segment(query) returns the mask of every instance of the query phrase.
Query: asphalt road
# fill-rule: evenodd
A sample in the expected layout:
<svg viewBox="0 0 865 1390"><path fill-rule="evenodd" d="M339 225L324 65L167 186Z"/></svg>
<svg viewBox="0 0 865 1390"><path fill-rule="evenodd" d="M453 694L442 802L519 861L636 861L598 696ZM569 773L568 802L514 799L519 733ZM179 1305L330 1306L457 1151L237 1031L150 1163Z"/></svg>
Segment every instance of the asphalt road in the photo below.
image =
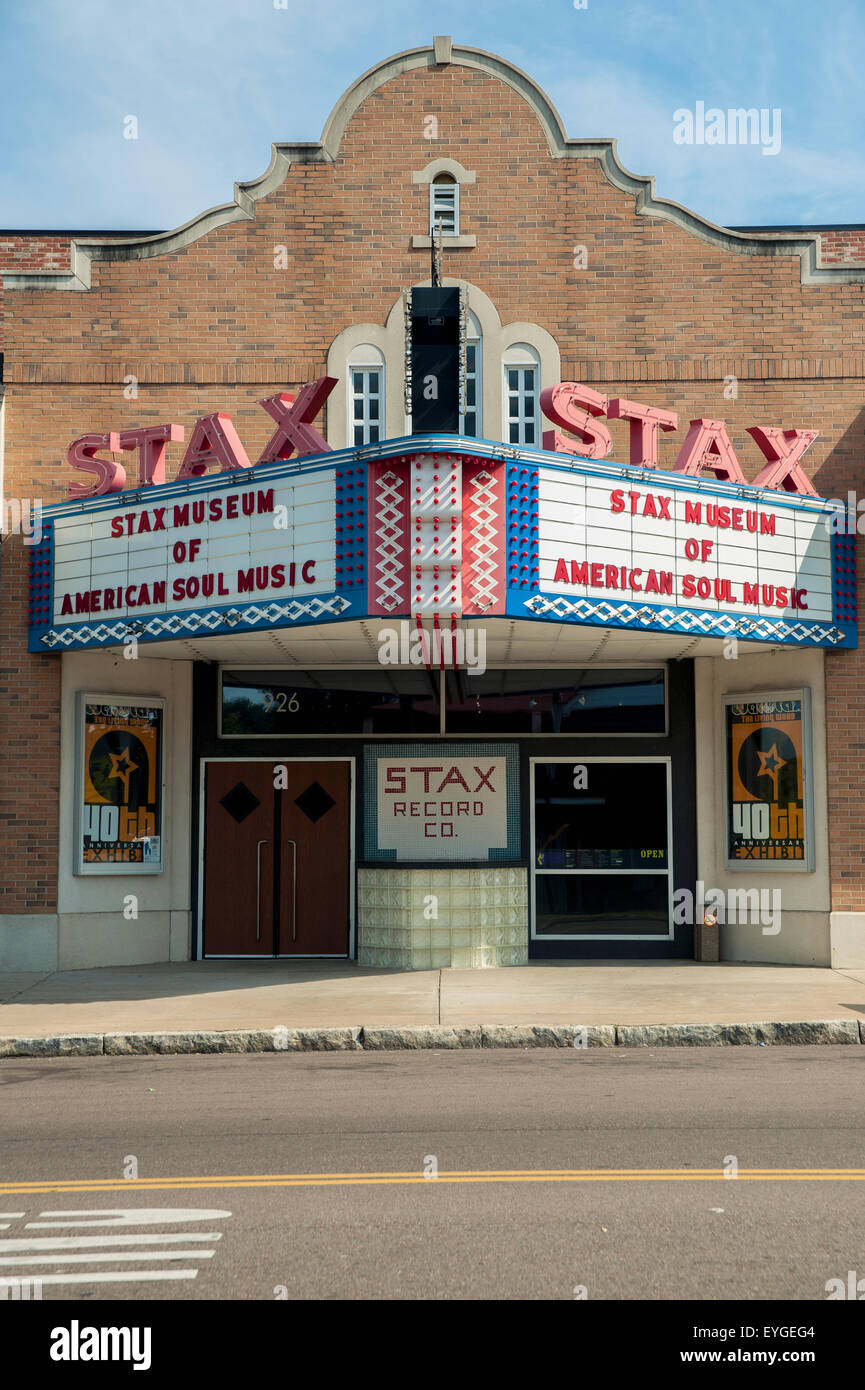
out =
<svg viewBox="0 0 865 1390"><path fill-rule="evenodd" d="M589 1300L826 1300L826 1281L865 1270L865 1047L840 1047L277 1055L66 1059L0 1062L0 1279L42 1277L42 1299L509 1299L572 1300L581 1288ZM755 1170L810 1170L813 1179L747 1175ZM826 1173L858 1168L859 1181ZM722 1177L733 1158L740 1177ZM422 1176L436 1160L439 1179Z"/></svg>

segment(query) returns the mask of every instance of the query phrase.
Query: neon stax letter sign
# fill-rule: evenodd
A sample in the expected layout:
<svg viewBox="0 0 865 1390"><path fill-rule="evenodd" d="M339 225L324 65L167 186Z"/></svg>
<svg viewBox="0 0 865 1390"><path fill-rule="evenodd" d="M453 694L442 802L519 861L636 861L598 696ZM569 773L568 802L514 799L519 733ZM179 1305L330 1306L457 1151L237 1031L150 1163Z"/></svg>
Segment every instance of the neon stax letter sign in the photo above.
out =
<svg viewBox="0 0 865 1390"><path fill-rule="evenodd" d="M629 420L630 466L646 469L658 467L658 430L673 431L679 426L677 413L619 398L612 399L580 383L568 382L543 390L540 399L544 415L570 435L564 435L557 430L544 432L542 445L546 450L564 452L591 459L603 459L612 451L612 436L599 417ZM816 491L799 461L817 437L818 431L756 426L747 429L767 461L750 486L759 488L780 489L816 497ZM689 431L671 472L696 477L704 468L723 481L741 484L747 483L723 421L699 417L690 421Z"/></svg>
<svg viewBox="0 0 865 1390"><path fill-rule="evenodd" d="M68 498L77 500L119 492L126 486L126 470L119 462L98 456L98 450L114 453L137 450L139 468L138 485L142 487L165 483L165 456L168 442L184 442L185 428L175 423L127 430L88 434L77 438L68 448L67 459L71 467L94 476L93 485L71 483ZM258 465L288 459L296 450L297 456L327 452L331 448L312 424L338 380L325 376L303 386L295 397L284 392L258 402L278 426L256 461ZM251 464L229 415L219 412L197 419L176 479L189 479L203 475L211 464L217 464L221 472L250 468Z"/></svg>
<svg viewBox="0 0 865 1390"><path fill-rule="evenodd" d="M611 398L577 382L565 382L541 392L542 411L558 429L543 433L543 449L602 460L612 451L612 437L600 417L629 421L631 467L657 468L659 431L671 432L678 428L677 413L621 398ZM67 494L73 500L115 493L126 487L126 470L120 462L100 456L99 450L115 455L135 450L138 454L138 487L164 484L166 445L185 441L184 426L168 424L82 435L69 446L66 456L71 467L92 476L92 484L72 483ZM262 464L327 451L331 448L312 424L338 380L325 376L303 386L296 397L283 392L258 403L278 425L256 462ZM799 461L817 437L817 431L756 426L747 428L767 461L750 486L813 495L817 494ZM228 414L217 412L197 420L183 457L177 481L201 476L214 464L222 472L250 468L250 461ZM726 482L747 483L723 421L700 417L693 419L672 472L696 477L705 469Z"/></svg>

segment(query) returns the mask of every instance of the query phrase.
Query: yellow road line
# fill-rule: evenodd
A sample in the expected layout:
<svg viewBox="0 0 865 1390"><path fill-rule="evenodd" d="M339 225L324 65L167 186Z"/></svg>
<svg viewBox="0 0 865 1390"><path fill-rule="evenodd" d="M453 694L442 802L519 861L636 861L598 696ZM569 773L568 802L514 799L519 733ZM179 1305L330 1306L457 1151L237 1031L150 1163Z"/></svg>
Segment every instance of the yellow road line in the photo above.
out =
<svg viewBox="0 0 865 1390"><path fill-rule="evenodd" d="M114 1192L286 1187L362 1185L401 1185L447 1183L546 1182L613 1182L848 1181L865 1181L865 1169L824 1169L739 1169L736 1179L717 1169L470 1170L460 1171L441 1171L434 1179L417 1170L387 1172L248 1175L218 1175L140 1179L113 1179L49 1180L0 1184L0 1195L5 1196Z"/></svg>

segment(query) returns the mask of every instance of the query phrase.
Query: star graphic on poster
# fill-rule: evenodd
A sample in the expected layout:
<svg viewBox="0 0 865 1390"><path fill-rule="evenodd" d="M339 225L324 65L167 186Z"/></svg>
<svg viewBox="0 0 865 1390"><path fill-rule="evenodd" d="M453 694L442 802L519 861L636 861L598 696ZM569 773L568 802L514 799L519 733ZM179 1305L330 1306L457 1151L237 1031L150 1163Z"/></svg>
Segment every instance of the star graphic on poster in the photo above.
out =
<svg viewBox="0 0 865 1390"><path fill-rule="evenodd" d="M777 748L777 743L773 743L772 747L767 752L759 751L758 756L760 763L757 775L768 775L776 777L781 767L786 766L786 760L781 758Z"/></svg>
<svg viewBox="0 0 865 1390"><path fill-rule="evenodd" d="M122 780L124 788L124 798L127 803L129 799L129 778L132 772L138 770L138 765L131 761L128 747L118 754L110 753L111 770L108 775L109 780L116 778ZM125 767L120 765L125 763Z"/></svg>
<svg viewBox="0 0 865 1390"><path fill-rule="evenodd" d="M772 780L773 788L772 799L777 802L778 798L778 775L781 768L786 765L786 761L779 754L776 741L767 751L757 751L760 764L756 776L769 776Z"/></svg>

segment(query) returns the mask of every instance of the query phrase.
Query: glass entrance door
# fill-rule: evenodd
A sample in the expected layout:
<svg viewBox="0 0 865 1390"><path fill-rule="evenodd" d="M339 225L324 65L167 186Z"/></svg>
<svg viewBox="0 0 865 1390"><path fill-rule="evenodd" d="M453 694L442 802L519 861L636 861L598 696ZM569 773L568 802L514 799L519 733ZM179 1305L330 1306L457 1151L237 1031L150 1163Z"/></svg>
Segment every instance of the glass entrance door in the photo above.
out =
<svg viewBox="0 0 865 1390"><path fill-rule="evenodd" d="M672 885L670 798L670 762L668 758L577 758L532 760L533 835L533 938L546 941L667 940L673 937L671 907Z"/></svg>

